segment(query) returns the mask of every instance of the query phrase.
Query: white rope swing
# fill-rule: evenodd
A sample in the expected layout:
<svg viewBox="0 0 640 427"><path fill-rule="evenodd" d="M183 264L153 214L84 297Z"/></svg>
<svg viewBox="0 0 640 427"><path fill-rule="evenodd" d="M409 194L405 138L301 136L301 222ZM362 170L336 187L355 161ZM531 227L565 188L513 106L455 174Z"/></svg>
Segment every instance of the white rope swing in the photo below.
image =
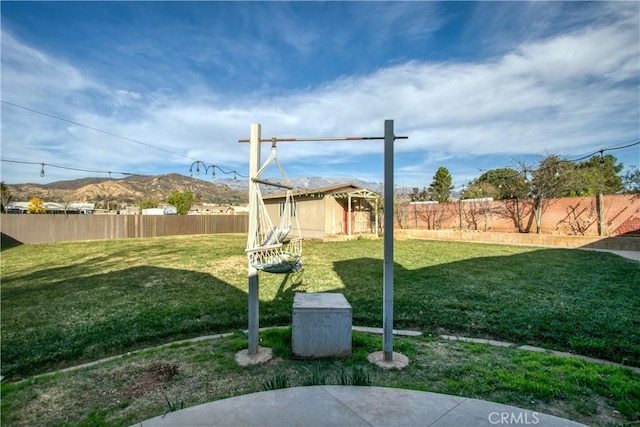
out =
<svg viewBox="0 0 640 427"><path fill-rule="evenodd" d="M248 239L246 251L250 264L258 270L273 273L289 273L299 271L302 267L301 255L302 251L302 237L297 216L294 212L292 187L277 157L275 143L273 143L271 153L250 184L254 186L258 205L258 225L255 235ZM274 226L263 199L260 184L269 185L286 189L284 207L281 212L279 224ZM262 175L272 163L276 164L283 178L285 185L268 182L260 179ZM288 238L293 229L292 216L294 218L296 237Z"/></svg>

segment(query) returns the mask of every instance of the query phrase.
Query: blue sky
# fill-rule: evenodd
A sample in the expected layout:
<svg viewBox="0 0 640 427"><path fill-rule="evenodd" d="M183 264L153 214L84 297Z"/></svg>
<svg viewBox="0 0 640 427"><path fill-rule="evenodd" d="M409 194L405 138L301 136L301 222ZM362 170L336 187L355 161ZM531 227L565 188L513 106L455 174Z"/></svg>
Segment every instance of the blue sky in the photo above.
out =
<svg viewBox="0 0 640 427"><path fill-rule="evenodd" d="M382 136L385 119L394 119L396 134L410 137L395 144L395 184L405 186L428 186L440 165L450 170L456 186L461 186L488 169L536 163L543 155L556 154L572 160L599 150L622 146L640 139L640 2L99 2L1 2L2 158L94 170L146 174L179 173L187 175L195 159L244 174L248 173L248 146L236 141L249 136L251 122L262 123L262 137L355 136ZM278 154L289 176L351 177L376 182L383 181L382 142L279 143ZM104 174L45 167L45 176L40 178L40 166L2 162L1 179L10 184L28 182L42 183ZM640 145L610 152L627 167L640 164ZM19 107L24 107L68 120L59 120Z"/></svg>

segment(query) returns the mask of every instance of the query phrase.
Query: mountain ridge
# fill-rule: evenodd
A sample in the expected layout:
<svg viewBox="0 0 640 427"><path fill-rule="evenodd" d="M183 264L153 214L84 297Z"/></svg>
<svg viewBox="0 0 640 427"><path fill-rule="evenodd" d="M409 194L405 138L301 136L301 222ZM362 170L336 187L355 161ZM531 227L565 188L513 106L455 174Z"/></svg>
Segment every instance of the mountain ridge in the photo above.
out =
<svg viewBox="0 0 640 427"><path fill-rule="evenodd" d="M12 196L12 201L25 202L36 196L46 202L69 203L79 202L95 203L97 207L113 207L114 203L118 206L134 205L142 200L153 199L162 202L174 191L192 191L198 203L236 204L247 204L248 198L249 180L217 179L213 182L173 173L162 175L132 176L116 179L92 177L60 181L44 184L29 183L21 184L7 184ZM380 192L381 184L368 182L358 179L340 178L303 177L291 179L291 185L298 189L315 188L350 183L374 191Z"/></svg>

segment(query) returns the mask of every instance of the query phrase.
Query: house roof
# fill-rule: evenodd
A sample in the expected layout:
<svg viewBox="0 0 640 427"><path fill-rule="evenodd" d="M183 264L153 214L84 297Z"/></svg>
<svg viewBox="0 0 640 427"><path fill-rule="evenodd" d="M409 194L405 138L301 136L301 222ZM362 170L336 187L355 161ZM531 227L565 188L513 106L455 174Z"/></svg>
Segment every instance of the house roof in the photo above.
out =
<svg viewBox="0 0 640 427"><path fill-rule="evenodd" d="M73 210L95 210L95 203L69 203L65 204L50 202L44 202L43 205L48 210L52 211ZM30 207L30 202L12 202L8 204L8 208L21 209L26 210Z"/></svg>
<svg viewBox="0 0 640 427"><path fill-rule="evenodd" d="M364 188L348 183L344 184L340 184L329 186L306 189L297 189L293 190L293 196L316 195L320 197L324 197L324 195L331 195L337 198L357 197L366 198L377 198L378 194ZM275 193L263 195L263 200L271 200L284 198L286 194L284 191Z"/></svg>

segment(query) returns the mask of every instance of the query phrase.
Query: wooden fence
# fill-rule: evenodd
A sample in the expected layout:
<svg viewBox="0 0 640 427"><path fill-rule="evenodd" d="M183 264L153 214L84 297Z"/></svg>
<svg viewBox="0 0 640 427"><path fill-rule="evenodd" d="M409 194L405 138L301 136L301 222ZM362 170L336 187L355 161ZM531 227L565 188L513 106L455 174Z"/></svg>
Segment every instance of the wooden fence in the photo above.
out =
<svg viewBox="0 0 640 427"><path fill-rule="evenodd" d="M43 243L67 241L135 238L177 235L234 233L248 233L248 215L169 215L165 216L155 215L56 215L2 214L0 221L0 228L3 243L7 242L32 243Z"/></svg>

